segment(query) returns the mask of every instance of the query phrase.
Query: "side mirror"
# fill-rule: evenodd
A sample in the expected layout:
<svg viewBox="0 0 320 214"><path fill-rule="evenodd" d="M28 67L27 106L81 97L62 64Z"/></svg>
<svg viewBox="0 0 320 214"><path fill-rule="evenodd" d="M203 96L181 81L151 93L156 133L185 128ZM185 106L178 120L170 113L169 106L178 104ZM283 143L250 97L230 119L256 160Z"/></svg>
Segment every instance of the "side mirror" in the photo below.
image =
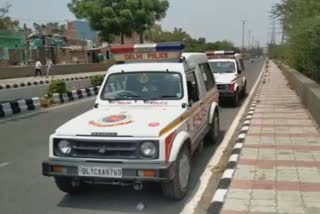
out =
<svg viewBox="0 0 320 214"><path fill-rule="evenodd" d="M240 70L239 68L237 71L238 74L241 74L242 72L241 68Z"/></svg>

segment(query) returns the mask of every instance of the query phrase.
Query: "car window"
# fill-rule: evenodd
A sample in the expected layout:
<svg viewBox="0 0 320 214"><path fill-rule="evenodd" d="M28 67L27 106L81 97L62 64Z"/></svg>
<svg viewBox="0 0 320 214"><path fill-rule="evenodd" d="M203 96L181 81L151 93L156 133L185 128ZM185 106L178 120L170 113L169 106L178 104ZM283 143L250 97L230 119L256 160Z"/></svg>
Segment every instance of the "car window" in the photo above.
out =
<svg viewBox="0 0 320 214"><path fill-rule="evenodd" d="M233 62L222 62L216 61L214 62L210 62L211 68L212 66L212 71L215 73L234 73L236 68L235 63Z"/></svg>
<svg viewBox="0 0 320 214"><path fill-rule="evenodd" d="M199 67L204 80L207 91L211 90L215 85L215 80L212 72L210 67L208 63L203 63L205 64L200 64Z"/></svg>
<svg viewBox="0 0 320 214"><path fill-rule="evenodd" d="M170 72L134 72L130 73L122 72L123 73L111 74L105 84L101 96L102 100L164 100L179 100L183 98L182 76L178 73Z"/></svg>
<svg viewBox="0 0 320 214"><path fill-rule="evenodd" d="M199 90L198 83L196 77L195 72L192 72L187 74L187 83L188 93L189 103L194 103L198 101L199 101Z"/></svg>

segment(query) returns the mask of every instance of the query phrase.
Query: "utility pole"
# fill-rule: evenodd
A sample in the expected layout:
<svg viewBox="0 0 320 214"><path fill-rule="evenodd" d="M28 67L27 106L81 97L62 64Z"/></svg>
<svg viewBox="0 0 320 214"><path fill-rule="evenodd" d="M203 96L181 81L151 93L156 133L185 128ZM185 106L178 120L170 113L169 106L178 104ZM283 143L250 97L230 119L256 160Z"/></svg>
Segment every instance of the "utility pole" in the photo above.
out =
<svg viewBox="0 0 320 214"><path fill-rule="evenodd" d="M275 20L273 17L272 24L272 29L271 40L271 44L272 46L276 44L276 25Z"/></svg>
<svg viewBox="0 0 320 214"><path fill-rule="evenodd" d="M249 30L248 33L248 50L252 49L251 48L251 40L250 42L251 34L251 30Z"/></svg>
<svg viewBox="0 0 320 214"><path fill-rule="evenodd" d="M25 46L25 63L27 66L29 59L29 46L28 35L28 31L27 26L25 23L23 26L24 30L26 43Z"/></svg>
<svg viewBox="0 0 320 214"><path fill-rule="evenodd" d="M241 20L241 21L243 25L242 40L242 52L244 52L244 43L245 37L244 39L245 35L245 25L247 21L248 20Z"/></svg>

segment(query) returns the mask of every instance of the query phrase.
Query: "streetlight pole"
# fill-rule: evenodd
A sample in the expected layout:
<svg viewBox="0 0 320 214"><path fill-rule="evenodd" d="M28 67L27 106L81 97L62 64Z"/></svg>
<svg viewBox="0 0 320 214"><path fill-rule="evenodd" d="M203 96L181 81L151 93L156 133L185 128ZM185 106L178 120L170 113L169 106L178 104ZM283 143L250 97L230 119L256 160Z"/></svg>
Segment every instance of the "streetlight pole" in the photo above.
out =
<svg viewBox="0 0 320 214"><path fill-rule="evenodd" d="M250 50L251 46L251 40L250 42L251 38L251 30L249 30L248 33L248 50Z"/></svg>
<svg viewBox="0 0 320 214"><path fill-rule="evenodd" d="M244 43L245 37L244 39L245 35L245 25L247 21L248 20L241 20L241 21L243 25L242 40L242 52L244 52Z"/></svg>

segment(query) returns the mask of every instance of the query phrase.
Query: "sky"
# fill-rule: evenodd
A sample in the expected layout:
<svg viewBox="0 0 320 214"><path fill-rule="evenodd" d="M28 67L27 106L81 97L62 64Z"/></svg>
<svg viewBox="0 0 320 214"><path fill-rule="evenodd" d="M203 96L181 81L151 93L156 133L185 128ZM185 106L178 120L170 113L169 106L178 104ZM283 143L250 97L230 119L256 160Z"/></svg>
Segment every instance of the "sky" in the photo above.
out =
<svg viewBox="0 0 320 214"><path fill-rule="evenodd" d="M270 39L269 31L271 33L271 21L269 16L269 12L273 4L281 0L169 0L170 6L166 18L161 21L163 28L167 30L171 30L175 27L180 27L196 38L201 37L205 37L209 43L220 40L229 40L239 46L242 44L242 24L241 20L246 20L245 31L245 45L248 46L249 40L249 30L251 34L263 47ZM57 22L65 23L75 19L74 15L70 12L66 6L72 0L0 0L0 6L7 2L12 4L9 15L17 19L22 23L26 23L30 25L34 22L42 23L59 21Z"/></svg>

